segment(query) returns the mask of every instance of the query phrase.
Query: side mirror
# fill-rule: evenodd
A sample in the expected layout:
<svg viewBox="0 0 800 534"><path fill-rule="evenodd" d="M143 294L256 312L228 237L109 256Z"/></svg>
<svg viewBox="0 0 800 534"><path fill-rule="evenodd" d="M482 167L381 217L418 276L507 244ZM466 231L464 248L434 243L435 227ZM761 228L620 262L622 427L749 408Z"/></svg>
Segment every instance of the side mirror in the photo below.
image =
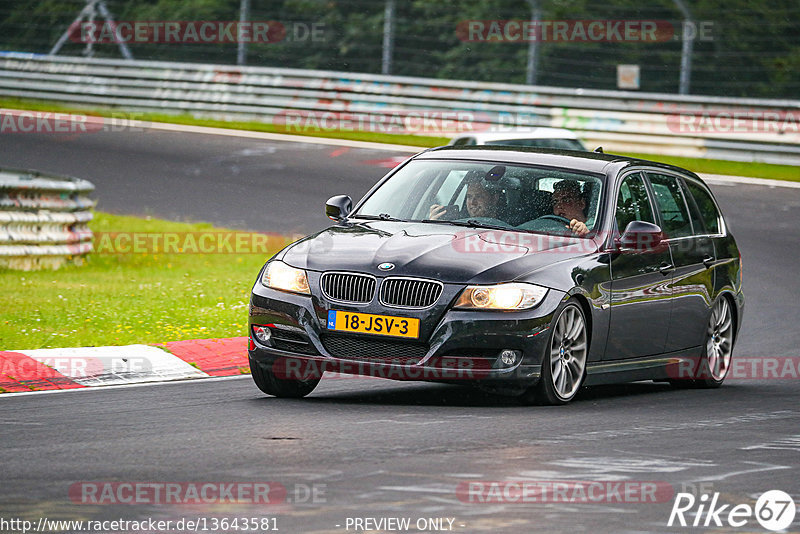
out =
<svg viewBox="0 0 800 534"><path fill-rule="evenodd" d="M657 248L661 244L664 237L661 229L658 225L643 221L635 220L628 224L623 234L617 241L618 247L624 250L641 251L649 251Z"/></svg>
<svg viewBox="0 0 800 534"><path fill-rule="evenodd" d="M334 221L342 221L348 216L352 209L352 199L346 195L339 195L331 197L326 203L325 210L327 216Z"/></svg>

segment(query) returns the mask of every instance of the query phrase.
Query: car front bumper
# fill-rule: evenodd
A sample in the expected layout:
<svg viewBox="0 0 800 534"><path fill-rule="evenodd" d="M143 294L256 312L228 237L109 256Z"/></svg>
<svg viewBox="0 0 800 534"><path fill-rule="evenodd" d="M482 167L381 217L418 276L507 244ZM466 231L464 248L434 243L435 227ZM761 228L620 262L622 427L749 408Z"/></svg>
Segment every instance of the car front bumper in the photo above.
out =
<svg viewBox="0 0 800 534"><path fill-rule="evenodd" d="M273 290L256 283L253 289L249 311L249 356L252 363L271 369L279 379L304 379L330 372L370 376L399 380L434 381L470 384L490 388L497 386L507 390L534 386L540 377L542 358L549 339L549 327L555 312L566 297L565 293L551 289L540 304L529 310L510 312L463 310L450 310L453 295L457 295L464 286L455 286L444 292L445 303L437 309L419 310L402 310L375 305L365 309L330 302L321 297L302 295ZM328 329L326 319L328 310L356 311L384 315L415 317L420 319L420 339L411 341L384 336L334 331ZM266 325L272 334L268 342L259 341L253 334L253 325ZM513 364L504 363L500 357L502 350L517 352Z"/></svg>

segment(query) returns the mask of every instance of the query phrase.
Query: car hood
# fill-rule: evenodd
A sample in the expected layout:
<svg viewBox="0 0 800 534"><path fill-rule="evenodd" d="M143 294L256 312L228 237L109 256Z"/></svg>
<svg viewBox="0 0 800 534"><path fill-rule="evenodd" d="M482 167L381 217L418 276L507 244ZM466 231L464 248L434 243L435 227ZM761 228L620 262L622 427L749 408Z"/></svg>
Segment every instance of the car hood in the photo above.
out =
<svg viewBox="0 0 800 534"><path fill-rule="evenodd" d="M491 283L518 279L542 268L596 251L597 247L592 240L527 233L462 227L442 224L384 221L374 221L365 223L346 223L334 226L300 240L286 248L276 257L295 267L315 271L353 271L385 276L391 275L430 278L452 283ZM387 271L379 270L378 265L390 262L394 267Z"/></svg>

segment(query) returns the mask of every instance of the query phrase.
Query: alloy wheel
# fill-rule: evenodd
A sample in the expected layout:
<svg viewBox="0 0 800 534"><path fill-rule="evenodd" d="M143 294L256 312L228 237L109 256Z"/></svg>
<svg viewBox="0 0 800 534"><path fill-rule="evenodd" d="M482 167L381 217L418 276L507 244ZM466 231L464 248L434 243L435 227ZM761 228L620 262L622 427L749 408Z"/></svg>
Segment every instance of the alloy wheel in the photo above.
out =
<svg viewBox="0 0 800 534"><path fill-rule="evenodd" d="M727 374L730 366L733 344L733 320L730 306L726 298L720 298L712 310L707 329L706 353L707 357L708 371L711 379L721 382Z"/></svg>
<svg viewBox="0 0 800 534"><path fill-rule="evenodd" d="M573 397L580 386L583 377L588 349L586 324L582 314L578 307L573 304L563 309L557 320L550 345L550 374L555 393L562 399L567 400Z"/></svg>

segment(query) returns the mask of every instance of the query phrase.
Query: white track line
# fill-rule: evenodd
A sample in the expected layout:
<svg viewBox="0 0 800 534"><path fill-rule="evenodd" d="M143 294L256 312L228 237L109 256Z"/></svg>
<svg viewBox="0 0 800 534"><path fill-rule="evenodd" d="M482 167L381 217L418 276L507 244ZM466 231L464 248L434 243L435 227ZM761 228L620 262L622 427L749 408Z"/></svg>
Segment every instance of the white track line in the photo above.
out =
<svg viewBox="0 0 800 534"><path fill-rule="evenodd" d="M48 390L15 392L9 392L0 394L0 403L4 398L34 395L52 394L63 393L74 393L103 391L115 389L160 386L178 384L192 384L212 382L216 381L235 380L247 378L251 379L251 375L245 374L246 375L224 376L220 377L208 376L203 378L185 379L156 382L146 382L111 385L99 387L92 387ZM256 388L255 392L259 391Z"/></svg>
<svg viewBox="0 0 800 534"><path fill-rule="evenodd" d="M153 123L134 121L133 126L157 130L214 135L218 135L299 143L306 143L368 149L414 153L424 151L427 147L421 147L337 139L251 131L164 123ZM742 184L775 187L800 188L800 182L711 174L698 174L705 180L712 183L719 183L727 185Z"/></svg>
<svg viewBox="0 0 800 534"><path fill-rule="evenodd" d="M427 147L391 144L297 135L272 133L224 128L131 120L126 123L127 127L131 129L137 128L175 132L225 136L286 142L302 143L355 148L361 148L384 151L391 151L408 153L412 154L426 150ZM773 187L800 188L800 183L786 180L779 180L710 174L699 174L705 181L727 185L741 184ZM76 121L84 122L96 118L81 115L64 113L59 115L59 120L70 120L70 116L74 116ZM2 109L3 113L13 114L24 113L37 113L33 111Z"/></svg>
<svg viewBox="0 0 800 534"><path fill-rule="evenodd" d="M386 151L396 151L410 153L422 152L427 147L417 147L413 146L349 140L296 135L272 133L244 130L164 123L137 121L130 121L131 128L144 128L176 132L205 134L268 140L301 143L328 145L355 148L363 148Z"/></svg>

